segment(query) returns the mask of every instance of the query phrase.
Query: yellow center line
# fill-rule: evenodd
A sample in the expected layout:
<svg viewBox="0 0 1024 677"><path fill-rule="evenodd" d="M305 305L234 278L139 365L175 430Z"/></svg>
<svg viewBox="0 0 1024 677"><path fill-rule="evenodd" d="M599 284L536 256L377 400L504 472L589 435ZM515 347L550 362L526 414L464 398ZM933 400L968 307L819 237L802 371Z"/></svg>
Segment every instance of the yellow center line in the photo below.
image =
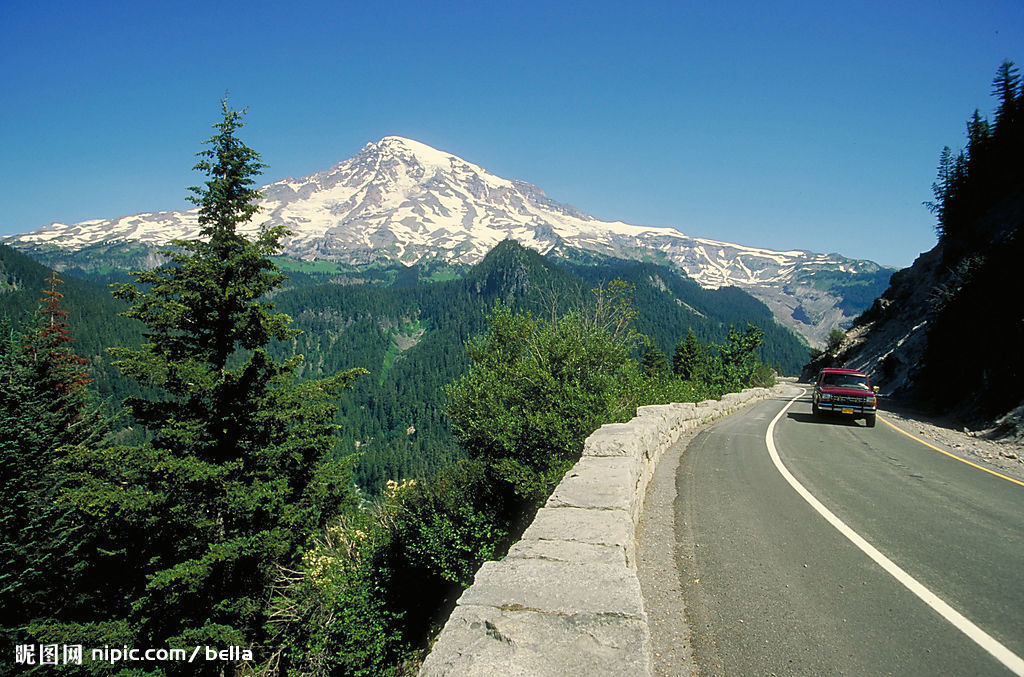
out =
<svg viewBox="0 0 1024 677"><path fill-rule="evenodd" d="M894 424L881 416L877 416L877 418L900 433L930 448L958 461L1021 486L1024 486L1024 482L1005 475L967 460L959 456L944 450L918 437Z"/></svg>

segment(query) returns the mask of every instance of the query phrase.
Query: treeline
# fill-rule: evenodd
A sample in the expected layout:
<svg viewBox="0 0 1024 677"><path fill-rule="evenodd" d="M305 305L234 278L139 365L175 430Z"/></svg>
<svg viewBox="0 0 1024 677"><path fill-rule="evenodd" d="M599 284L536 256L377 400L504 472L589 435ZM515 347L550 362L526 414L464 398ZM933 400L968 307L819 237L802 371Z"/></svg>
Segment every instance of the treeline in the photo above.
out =
<svg viewBox="0 0 1024 677"><path fill-rule="evenodd" d="M932 310L937 314L930 331L923 372L917 383L923 399L948 410L951 398L971 413L986 416L1000 414L1019 405L1024 396L1024 298L1011 291L1020 288L1016 271L1024 257L1024 96L1018 69L1011 61L1002 63L992 83L996 106L991 122L976 111L967 122L967 145L956 154L947 147L941 153L937 179L932 188L936 199L927 205L936 215L943 265L949 272L947 281L933 291ZM965 402L951 392L968 394Z"/></svg>
<svg viewBox="0 0 1024 677"><path fill-rule="evenodd" d="M759 328L764 339L757 348L758 359L784 373L795 373L807 359L808 348L774 320L768 308L743 291L732 288L708 290L664 267L640 262L604 259L588 264L551 260L510 240L500 244L461 279L402 288L324 284L287 290L274 297L278 307L291 315L304 333L287 346L278 346L282 356L293 350L313 357L303 367L303 375L328 374L347 365L365 367L371 374L355 383L352 392L339 406L344 448L361 454L355 472L360 487L369 494L379 494L388 478L421 477L466 454L450 431L443 411L445 386L470 366L464 347L466 340L484 329L485 317L497 301L542 318L569 311L602 287L619 278L634 286L635 328L663 353L670 354L679 339L690 329L703 344L726 344L731 327L745 327L749 321ZM403 343L401 333L414 326L420 335ZM631 358L639 359L647 345L635 347Z"/></svg>
<svg viewBox="0 0 1024 677"><path fill-rule="evenodd" d="M979 219L1001 203L1019 196L1024 180L1024 98L1021 94L1021 81L1018 69L1011 61L1005 61L999 68L993 82L993 94L998 102L991 122L976 110L966 124L967 145L955 154L947 145L941 152L937 178L932 187L935 200L926 204L938 218L936 229L946 249L947 260L955 261L972 249L986 244L986 239L1005 230L1005 220L995 218L984 224Z"/></svg>
<svg viewBox="0 0 1024 677"><path fill-rule="evenodd" d="M259 156L236 138L243 119L224 104L222 118L195 168L207 179L192 190L202 232L199 240L175 241L164 265L114 285L125 315L144 327L141 338L111 349L114 365L136 388L125 404L138 435L126 436L90 397L85 360L74 351L60 279L53 276L42 285L43 301L24 325L0 324L0 490L6 496L0 514L1 635L17 672L43 671L48 646L182 649L206 648L196 663L132 661L131 674L407 675L447 608L483 561L502 554L580 452L586 436L604 422L629 420L642 403L698 399L771 377L756 356L764 334L755 326L729 331L723 344L711 348L689 332L674 355L675 372L652 358L660 350L637 329L632 285L621 280L599 285L583 300L553 283L546 294L531 294L530 265L551 266L510 244L444 298L449 310L468 313L489 288L494 303L476 327L414 295L387 298L389 324L381 322L380 298L348 288L335 306L306 304L302 321L315 330L302 334L279 306L284 276L271 259L286 231L271 227L250 242L235 230L254 215ZM405 345L426 328L466 339L458 357L447 342L432 342L431 364L468 367L444 383L424 380L401 397L421 398L429 387L445 393L441 407L461 448L459 459L422 472L419 480L390 479L377 499L357 492L352 472L355 456L339 445L336 404L345 389L365 382L398 388L406 362L380 346L400 334ZM124 666L95 659L88 650L66 670L101 675ZM383 371L374 375L338 357L350 351L371 355ZM569 273L556 271L551 279L576 284Z"/></svg>

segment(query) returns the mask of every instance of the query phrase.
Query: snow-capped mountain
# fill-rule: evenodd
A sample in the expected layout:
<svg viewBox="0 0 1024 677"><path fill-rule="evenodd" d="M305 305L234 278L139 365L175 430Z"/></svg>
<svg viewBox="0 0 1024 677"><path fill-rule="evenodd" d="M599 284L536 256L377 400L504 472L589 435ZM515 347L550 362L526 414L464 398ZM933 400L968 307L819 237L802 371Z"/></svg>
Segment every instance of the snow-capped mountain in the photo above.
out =
<svg viewBox="0 0 1024 677"><path fill-rule="evenodd" d="M686 236L673 228L640 226L604 221L548 198L540 188L525 182L501 178L463 159L409 139L391 136L365 146L359 153L327 170L299 179L289 178L264 186L260 217L249 227L254 232L260 224L287 226L294 234L283 242L285 255L305 260L327 260L350 264L397 261L407 265L430 259L473 265L503 239L514 239L543 253L568 247L619 257L671 262L704 287L741 286L768 303L782 322L798 330L817 345L831 327L848 319L837 295L810 280L826 271L830 276L875 275L882 269L876 263L802 251L774 251ZM113 219L90 220L70 225L54 223L27 234L6 238L5 242L42 258L47 251L81 252L120 245L160 246L175 238L194 237L198 232L197 209L136 214Z"/></svg>

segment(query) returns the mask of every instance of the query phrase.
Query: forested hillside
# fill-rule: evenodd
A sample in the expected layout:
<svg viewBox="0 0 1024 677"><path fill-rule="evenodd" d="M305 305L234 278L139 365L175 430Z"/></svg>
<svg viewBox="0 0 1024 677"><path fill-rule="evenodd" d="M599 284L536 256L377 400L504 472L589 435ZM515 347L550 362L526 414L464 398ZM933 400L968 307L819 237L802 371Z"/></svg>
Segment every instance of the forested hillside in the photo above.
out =
<svg viewBox="0 0 1024 677"><path fill-rule="evenodd" d="M639 262L604 258L587 263L571 263L548 259L512 241L503 242L462 279L406 287L324 284L291 289L274 298L278 308L291 315L304 333L285 349L308 355L303 374L321 377L347 365L363 367L371 373L354 384L354 392L341 403L343 449L361 453L356 475L361 488L376 494L387 480L422 476L464 455L448 430L442 411L444 385L461 375L469 365L464 342L485 327L485 315L499 301L542 318L585 304L595 288L621 279L635 286L636 330L650 337L661 352L669 356L677 343L691 328L702 343L725 343L731 325L741 330L750 322L765 332L758 358L785 373L794 373L807 359L808 349L793 333L777 324L764 305L736 287L709 291L665 267Z"/></svg>
<svg viewBox="0 0 1024 677"><path fill-rule="evenodd" d="M107 285L64 275L62 288L64 309L68 314L67 321L74 339L74 346L77 353L89 360L88 372L92 382L90 386L101 399L119 405L121 398L135 392L134 382L124 378L112 364L105 350L108 346L137 345L141 342L141 325L118 314L126 309L125 304L112 296ZM51 271L23 254L5 245L0 245L0 321L4 318L13 326L29 321L35 311L40 308L45 282Z"/></svg>
<svg viewBox="0 0 1024 677"><path fill-rule="evenodd" d="M724 343L731 325L741 329L749 322L765 332L758 359L784 373L794 373L807 359L807 348L794 334L776 323L765 305L738 288L707 290L671 269L654 264L588 255L575 260L549 259L508 240L459 279L431 282L432 271L415 268L351 272L366 284L337 284L338 269L293 271L284 288L273 297L278 308L292 317L301 334L286 344L274 344L273 351L280 359L297 352L307 357L299 372L302 377L319 378L356 365L371 372L354 383L354 392L341 403L338 419L342 432L341 453L361 453L355 474L360 488L376 495L388 479L421 477L464 455L449 430L442 412L443 388L469 367L464 343L484 328L485 316L498 300L541 317L585 304L593 288L621 279L635 286L636 328L667 356L690 329L702 343ZM112 297L106 284L66 276L65 299L78 352L88 358L97 394L114 405L139 389L113 367L106 346L138 346L142 338L138 323L118 315L126 306ZM2 293L3 313L16 322L38 308L47 269L11 248L0 245L0 264L8 281Z"/></svg>

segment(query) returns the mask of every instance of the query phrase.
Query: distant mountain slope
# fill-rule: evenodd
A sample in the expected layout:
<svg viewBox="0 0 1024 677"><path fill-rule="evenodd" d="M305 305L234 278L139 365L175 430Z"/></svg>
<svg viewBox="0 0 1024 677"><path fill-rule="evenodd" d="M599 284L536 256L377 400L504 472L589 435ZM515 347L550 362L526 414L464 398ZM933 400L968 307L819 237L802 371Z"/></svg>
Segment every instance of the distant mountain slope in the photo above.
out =
<svg viewBox="0 0 1024 677"><path fill-rule="evenodd" d="M408 265L431 260L460 265L474 264L502 240L513 239L544 254L582 250L622 258L674 264L706 289L734 285L747 289L767 303L780 321L819 345L832 326L848 323L864 307L860 298L878 296L890 271L872 262L798 250L775 251L687 236L674 229L603 221L547 197L541 189L528 183L496 177L477 165L413 140L391 136L365 146L359 153L327 170L305 177L279 181L263 187L262 215L268 225L285 225L295 233L285 241L285 255L305 261L331 261L349 265L400 263ZM110 268L134 268L155 264L154 249L174 238L192 237L199 231L194 210L145 213L110 219L96 219L70 225L54 223L27 234L6 238L8 243L55 267L105 271Z"/></svg>

